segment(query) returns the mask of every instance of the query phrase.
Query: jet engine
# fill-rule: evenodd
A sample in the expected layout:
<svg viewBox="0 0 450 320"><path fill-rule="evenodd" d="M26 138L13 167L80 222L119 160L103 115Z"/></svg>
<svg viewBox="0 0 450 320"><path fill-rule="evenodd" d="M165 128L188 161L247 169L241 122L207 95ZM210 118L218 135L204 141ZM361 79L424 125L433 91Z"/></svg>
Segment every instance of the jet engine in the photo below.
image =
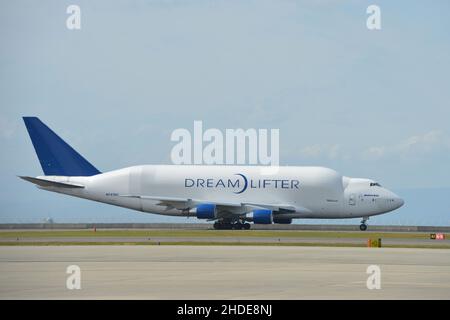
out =
<svg viewBox="0 0 450 320"><path fill-rule="evenodd" d="M273 222L273 217L272 210L268 210L263 209L259 210L254 210L253 213L253 222L256 224L272 224Z"/></svg>
<svg viewBox="0 0 450 320"><path fill-rule="evenodd" d="M214 204L201 204L196 207L196 215L198 219L216 219L217 217L217 212L216 205Z"/></svg>

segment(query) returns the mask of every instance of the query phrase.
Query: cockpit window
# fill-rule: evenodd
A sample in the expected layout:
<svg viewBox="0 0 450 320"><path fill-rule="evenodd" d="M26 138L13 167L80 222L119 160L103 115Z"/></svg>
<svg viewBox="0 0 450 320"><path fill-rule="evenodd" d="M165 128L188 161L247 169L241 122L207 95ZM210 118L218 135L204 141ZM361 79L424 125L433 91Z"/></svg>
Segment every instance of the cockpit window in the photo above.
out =
<svg viewBox="0 0 450 320"><path fill-rule="evenodd" d="M372 186L376 186L381 187L381 185L379 183L375 182L374 183L370 183L371 188Z"/></svg>

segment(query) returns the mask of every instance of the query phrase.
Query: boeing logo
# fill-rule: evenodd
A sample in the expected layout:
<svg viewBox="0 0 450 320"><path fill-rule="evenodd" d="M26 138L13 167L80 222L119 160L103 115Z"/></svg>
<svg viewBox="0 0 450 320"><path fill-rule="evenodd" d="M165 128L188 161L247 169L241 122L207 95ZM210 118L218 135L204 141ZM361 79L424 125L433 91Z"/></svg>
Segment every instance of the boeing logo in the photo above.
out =
<svg viewBox="0 0 450 320"><path fill-rule="evenodd" d="M300 182L298 180L284 179L249 179L243 174L237 173L235 178L222 179L222 178L217 179L213 178L185 178L185 182L184 184L186 188L228 188L233 189L235 194L240 194L246 191L248 188L253 189L264 189L268 188L281 189L299 189Z"/></svg>

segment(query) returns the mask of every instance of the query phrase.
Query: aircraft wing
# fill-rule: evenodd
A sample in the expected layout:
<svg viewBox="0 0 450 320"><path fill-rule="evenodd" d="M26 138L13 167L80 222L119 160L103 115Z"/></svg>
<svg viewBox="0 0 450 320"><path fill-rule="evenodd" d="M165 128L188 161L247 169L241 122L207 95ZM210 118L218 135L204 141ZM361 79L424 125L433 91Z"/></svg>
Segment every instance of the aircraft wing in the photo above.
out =
<svg viewBox="0 0 450 320"><path fill-rule="evenodd" d="M304 212L309 210L305 208L300 208L289 205L281 204L250 203L230 202L210 201L198 199L181 198L152 196L134 195L121 195L119 196L144 199L158 201L157 205L166 206L168 210L172 209L185 210L189 210L195 208L201 204L208 203L216 205L219 213L224 213L242 215L250 212L256 209L265 209L275 211L279 213L284 213L302 211Z"/></svg>
<svg viewBox="0 0 450 320"><path fill-rule="evenodd" d="M266 209L274 211L287 212L294 212L298 211L299 208L293 206L280 204L270 204L252 203L242 203L247 206L254 207L262 209Z"/></svg>

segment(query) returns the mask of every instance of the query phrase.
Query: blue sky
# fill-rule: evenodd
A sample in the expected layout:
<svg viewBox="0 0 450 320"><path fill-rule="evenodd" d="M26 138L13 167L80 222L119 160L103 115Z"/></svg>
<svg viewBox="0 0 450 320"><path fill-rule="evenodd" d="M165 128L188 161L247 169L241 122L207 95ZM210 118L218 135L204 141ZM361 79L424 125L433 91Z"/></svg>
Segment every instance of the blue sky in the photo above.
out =
<svg viewBox="0 0 450 320"><path fill-rule="evenodd" d="M446 201L450 193L450 106L449 76L450 72L450 2L444 1L288 1L44 1L2 1L0 5L0 103L0 175L2 182L0 222L40 221L49 215L57 221L173 221L170 219L43 192L18 179L15 175L40 175L41 170L21 119L22 115L37 115L102 171L138 164L170 163L171 133L176 128L192 129L194 120L202 120L205 128L280 128L280 162L287 165L320 165L333 168L348 176L373 178L405 198L406 205L394 213L372 219L371 223L420 224L450 224L450 206ZM382 28L379 32L366 29L366 7L375 3L381 7ZM81 30L71 31L66 28L66 7L77 3L81 9Z"/></svg>

